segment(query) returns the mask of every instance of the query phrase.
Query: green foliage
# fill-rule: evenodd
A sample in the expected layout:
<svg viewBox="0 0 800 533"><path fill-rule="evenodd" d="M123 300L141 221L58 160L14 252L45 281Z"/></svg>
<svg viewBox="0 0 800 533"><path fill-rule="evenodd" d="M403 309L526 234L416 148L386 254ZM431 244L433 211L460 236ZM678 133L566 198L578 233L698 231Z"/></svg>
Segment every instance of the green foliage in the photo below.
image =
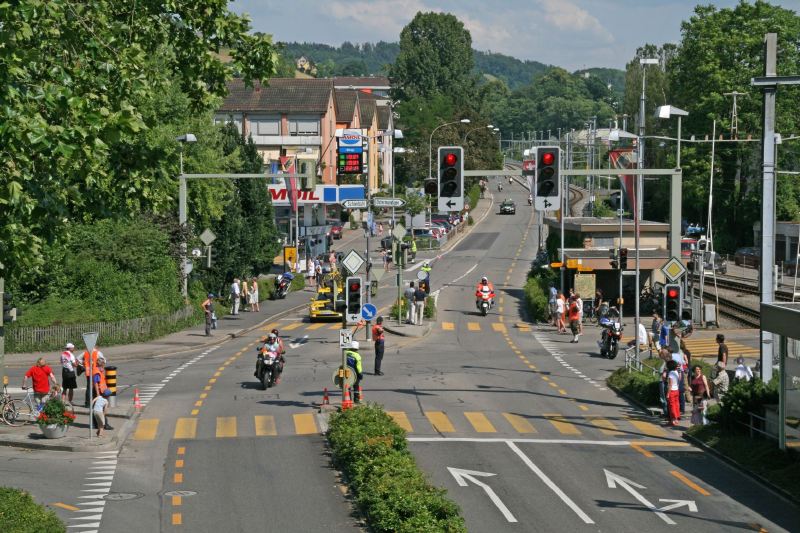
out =
<svg viewBox="0 0 800 533"><path fill-rule="evenodd" d="M295 291L299 291L305 289L305 278L303 273L295 275L290 284L290 290Z"/></svg>
<svg viewBox="0 0 800 533"><path fill-rule="evenodd" d="M428 296L425 300L425 305L423 313L423 318L434 320L436 317L436 302L434 297Z"/></svg>
<svg viewBox="0 0 800 533"><path fill-rule="evenodd" d="M620 390L646 406L660 405L660 394L659 389L660 377L649 372L643 373L635 371L629 371L622 367L616 370L607 378L607 382L610 387Z"/></svg>
<svg viewBox="0 0 800 533"><path fill-rule="evenodd" d="M35 502L29 493L17 489L0 487L0 531L7 533L64 533L67 529L54 512Z"/></svg>
<svg viewBox="0 0 800 533"><path fill-rule="evenodd" d="M718 418L718 422L725 427L732 429L741 429L739 423L749 423L749 413L762 414L764 405L777 404L778 400L778 380L776 376L768 384L759 379L755 379L748 381L735 381L731 383L728 391L724 397Z"/></svg>
<svg viewBox="0 0 800 533"><path fill-rule="evenodd" d="M532 270L529 274L523 289L529 320L538 321L547 321L549 314L549 287L555 280L555 274L549 269L544 269Z"/></svg>
<svg viewBox="0 0 800 533"><path fill-rule="evenodd" d="M473 183L467 190L466 199L469 204L470 210L474 210L476 207L480 198L480 188L477 183Z"/></svg>
<svg viewBox="0 0 800 533"><path fill-rule="evenodd" d="M75 416L71 413L67 411L64 402L59 398L50 398L44 405L37 419L37 424L43 426L55 424L58 425L71 425L75 420Z"/></svg>
<svg viewBox="0 0 800 533"><path fill-rule="evenodd" d="M329 426L328 437L332 449L334 464L343 471L360 507L364 513L371 530L377 532L445 532L452 533L466 531L458 506L448 499L445 491L430 486L408 450L404 432L379 405L369 404L332 415Z"/></svg>

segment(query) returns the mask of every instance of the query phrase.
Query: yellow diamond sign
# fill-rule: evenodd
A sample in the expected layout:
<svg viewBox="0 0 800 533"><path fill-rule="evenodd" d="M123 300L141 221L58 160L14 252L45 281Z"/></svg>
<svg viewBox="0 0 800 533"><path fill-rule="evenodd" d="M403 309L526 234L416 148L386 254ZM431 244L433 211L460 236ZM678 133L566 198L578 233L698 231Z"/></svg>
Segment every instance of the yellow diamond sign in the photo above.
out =
<svg viewBox="0 0 800 533"><path fill-rule="evenodd" d="M674 282L682 277L685 273L686 269L681 261L673 256L661 269L661 270L665 275L670 282Z"/></svg>

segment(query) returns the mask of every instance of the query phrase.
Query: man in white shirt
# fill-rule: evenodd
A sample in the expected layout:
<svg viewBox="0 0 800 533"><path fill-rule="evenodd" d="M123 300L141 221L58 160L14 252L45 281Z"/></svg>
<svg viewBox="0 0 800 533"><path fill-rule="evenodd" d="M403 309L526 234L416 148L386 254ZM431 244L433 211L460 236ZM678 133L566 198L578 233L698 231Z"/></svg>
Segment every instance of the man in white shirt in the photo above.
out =
<svg viewBox="0 0 800 533"><path fill-rule="evenodd" d="M751 369L746 365L744 358L740 357L737 360L737 366L735 372L734 378L736 381L740 380L749 381L753 378L753 374Z"/></svg>
<svg viewBox="0 0 800 533"><path fill-rule="evenodd" d="M235 316L239 314L240 296L240 286L239 284L240 280L236 277L231 285L230 292L232 303L231 314Z"/></svg>

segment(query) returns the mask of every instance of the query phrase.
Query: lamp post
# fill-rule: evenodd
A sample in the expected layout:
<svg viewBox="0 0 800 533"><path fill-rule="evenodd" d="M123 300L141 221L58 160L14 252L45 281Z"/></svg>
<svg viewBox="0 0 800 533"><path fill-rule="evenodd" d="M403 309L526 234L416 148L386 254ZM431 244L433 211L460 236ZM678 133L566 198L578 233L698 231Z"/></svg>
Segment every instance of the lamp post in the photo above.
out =
<svg viewBox="0 0 800 533"><path fill-rule="evenodd" d="M680 227L682 192L682 177L677 177L672 179L671 186L671 205L670 209L671 213L670 244L670 252L673 257L680 257ZM688 112L670 105L666 105L657 107L656 117L662 119L668 119L672 116L677 116L678 120L677 131L677 139L676 168L681 168L681 120L683 116L688 116Z"/></svg>
<svg viewBox="0 0 800 533"><path fill-rule="evenodd" d="M470 119L465 118L458 121L448 122L436 127L431 133L429 140L429 170L428 179L432 179L432 138L435 132L439 129L446 126L460 123L464 124L468 124L471 122Z"/></svg>
<svg viewBox="0 0 800 533"><path fill-rule="evenodd" d="M184 177L183 158L184 145L188 143L193 143L197 142L196 136L191 133L187 133L175 138L180 144L180 164L179 168L180 172L179 181L179 224L183 229L186 224L187 220L187 183ZM188 296L188 275L186 271L187 263L187 244L184 238L180 246L181 266L181 286L182 296L186 299Z"/></svg>
<svg viewBox="0 0 800 533"><path fill-rule="evenodd" d="M475 131L476 131L487 128L490 130L494 130L494 125L490 124L484 127L480 127L474 128L468 131L465 135L462 142L463 145L466 145L466 141L468 137L468 135Z"/></svg>
<svg viewBox="0 0 800 533"><path fill-rule="evenodd" d="M660 61L656 58L640 58L640 64L642 67L642 90L640 99L639 120L639 132L637 167L640 169L644 168L644 160L645 152L644 147L645 123L646 78L646 65L658 65ZM635 188L639 191L635 197L636 205L636 210L638 214L638 219L642 218L642 208L640 196L643 197L642 193L643 177L638 175L635 180L639 182Z"/></svg>

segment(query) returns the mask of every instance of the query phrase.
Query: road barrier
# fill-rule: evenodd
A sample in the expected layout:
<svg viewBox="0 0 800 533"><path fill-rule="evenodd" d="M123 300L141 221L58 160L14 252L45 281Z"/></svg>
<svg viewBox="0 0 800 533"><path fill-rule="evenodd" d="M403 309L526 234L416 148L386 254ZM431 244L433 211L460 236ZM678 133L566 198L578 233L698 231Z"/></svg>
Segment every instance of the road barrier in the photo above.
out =
<svg viewBox="0 0 800 533"><path fill-rule="evenodd" d="M117 385L117 366L106 366L105 371L105 375L107 388L111 391L111 395L109 399L109 407L116 407Z"/></svg>

